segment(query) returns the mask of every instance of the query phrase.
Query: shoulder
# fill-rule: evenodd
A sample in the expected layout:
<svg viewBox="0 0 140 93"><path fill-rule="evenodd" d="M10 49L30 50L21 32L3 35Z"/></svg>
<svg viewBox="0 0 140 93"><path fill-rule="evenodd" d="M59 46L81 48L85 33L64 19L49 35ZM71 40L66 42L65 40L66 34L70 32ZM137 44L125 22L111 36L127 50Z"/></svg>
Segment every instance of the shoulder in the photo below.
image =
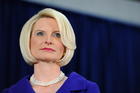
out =
<svg viewBox="0 0 140 93"><path fill-rule="evenodd" d="M100 90L98 85L97 84L97 83L87 80L87 90L89 93L93 92L94 93L100 93Z"/></svg>
<svg viewBox="0 0 140 93"><path fill-rule="evenodd" d="M25 77L20 80L15 84L8 88L5 89L0 93L34 93L30 84L28 80L28 77L30 76L27 76ZM30 91L31 92L29 92L29 91Z"/></svg>
<svg viewBox="0 0 140 93"><path fill-rule="evenodd" d="M71 84L75 86L75 88L76 86L78 90L78 88L81 89L86 90L86 93L100 93L99 90L99 88L96 82L91 81L86 79L86 78L75 72L72 72L69 76L69 81L71 81Z"/></svg>

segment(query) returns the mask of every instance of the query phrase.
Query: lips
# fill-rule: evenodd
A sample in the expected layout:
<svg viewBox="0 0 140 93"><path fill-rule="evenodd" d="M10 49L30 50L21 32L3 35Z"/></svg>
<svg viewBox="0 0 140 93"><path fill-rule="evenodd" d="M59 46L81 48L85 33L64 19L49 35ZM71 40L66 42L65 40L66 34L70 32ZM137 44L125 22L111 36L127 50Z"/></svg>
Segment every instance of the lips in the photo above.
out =
<svg viewBox="0 0 140 93"><path fill-rule="evenodd" d="M54 52L55 50L51 48L43 48L40 50L50 51Z"/></svg>

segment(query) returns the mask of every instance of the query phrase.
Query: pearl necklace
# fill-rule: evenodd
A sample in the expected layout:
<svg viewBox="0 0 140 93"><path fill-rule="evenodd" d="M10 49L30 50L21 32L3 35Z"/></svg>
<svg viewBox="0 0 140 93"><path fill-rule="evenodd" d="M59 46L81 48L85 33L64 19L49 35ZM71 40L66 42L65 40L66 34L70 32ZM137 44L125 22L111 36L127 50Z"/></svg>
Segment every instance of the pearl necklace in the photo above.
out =
<svg viewBox="0 0 140 93"><path fill-rule="evenodd" d="M55 79L48 82L44 82L42 81L36 80L34 75L32 75L30 79L31 85L36 85L43 86L47 86L60 82L58 81L62 81L65 77L65 74L61 71L60 75Z"/></svg>

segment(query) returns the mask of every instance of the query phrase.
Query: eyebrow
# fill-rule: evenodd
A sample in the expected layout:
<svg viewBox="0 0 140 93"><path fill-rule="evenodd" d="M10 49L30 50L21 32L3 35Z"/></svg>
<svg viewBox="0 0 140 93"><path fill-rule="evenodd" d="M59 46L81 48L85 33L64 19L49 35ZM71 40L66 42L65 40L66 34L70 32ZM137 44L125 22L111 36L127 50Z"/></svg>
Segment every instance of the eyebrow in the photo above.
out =
<svg viewBox="0 0 140 93"><path fill-rule="evenodd" d="M54 31L52 32L61 32L58 30Z"/></svg>
<svg viewBox="0 0 140 93"><path fill-rule="evenodd" d="M34 32L40 32L38 31L44 32L46 31L42 30L37 29L39 30L34 30ZM52 32L61 32L59 30L55 30Z"/></svg>
<svg viewBox="0 0 140 93"><path fill-rule="evenodd" d="M34 30L34 32L39 32L37 31L46 32L43 30Z"/></svg>

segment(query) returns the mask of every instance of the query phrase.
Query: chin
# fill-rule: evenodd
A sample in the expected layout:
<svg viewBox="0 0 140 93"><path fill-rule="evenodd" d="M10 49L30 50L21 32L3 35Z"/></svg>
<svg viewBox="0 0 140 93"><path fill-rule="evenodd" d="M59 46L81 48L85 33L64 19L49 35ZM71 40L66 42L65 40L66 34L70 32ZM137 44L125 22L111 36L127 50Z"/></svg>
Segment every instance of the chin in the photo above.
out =
<svg viewBox="0 0 140 93"><path fill-rule="evenodd" d="M45 55L42 54L40 55L36 55L34 56L37 60L49 62L55 62L59 60L60 60L60 56L54 54L52 55L43 54Z"/></svg>
<svg viewBox="0 0 140 93"><path fill-rule="evenodd" d="M38 60L48 62L54 62L59 59L53 58L38 58Z"/></svg>

